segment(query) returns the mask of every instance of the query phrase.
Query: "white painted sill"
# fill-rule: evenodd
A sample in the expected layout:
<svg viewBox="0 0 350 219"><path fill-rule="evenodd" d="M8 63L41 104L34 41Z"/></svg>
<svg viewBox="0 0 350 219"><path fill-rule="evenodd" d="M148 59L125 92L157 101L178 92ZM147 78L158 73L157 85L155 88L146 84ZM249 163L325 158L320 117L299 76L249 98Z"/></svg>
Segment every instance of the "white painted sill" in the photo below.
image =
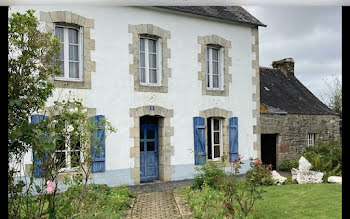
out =
<svg viewBox="0 0 350 219"><path fill-rule="evenodd" d="M150 84L144 83L140 83L141 86L145 86L154 87L162 87L162 85L156 84Z"/></svg>
<svg viewBox="0 0 350 219"><path fill-rule="evenodd" d="M85 80L81 79L77 79L69 78L55 77L54 79L55 81L59 81L74 82L82 82Z"/></svg>

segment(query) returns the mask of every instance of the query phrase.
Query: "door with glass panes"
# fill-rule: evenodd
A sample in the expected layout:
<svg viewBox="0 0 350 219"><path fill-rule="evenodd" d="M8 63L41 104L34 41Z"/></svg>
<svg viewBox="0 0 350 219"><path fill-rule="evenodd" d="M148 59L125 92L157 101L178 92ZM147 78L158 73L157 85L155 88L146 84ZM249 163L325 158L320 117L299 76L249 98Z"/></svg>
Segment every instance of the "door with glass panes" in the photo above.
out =
<svg viewBox="0 0 350 219"><path fill-rule="evenodd" d="M145 124L140 126L140 181L143 182L147 182L159 179L158 162L158 128L156 124Z"/></svg>

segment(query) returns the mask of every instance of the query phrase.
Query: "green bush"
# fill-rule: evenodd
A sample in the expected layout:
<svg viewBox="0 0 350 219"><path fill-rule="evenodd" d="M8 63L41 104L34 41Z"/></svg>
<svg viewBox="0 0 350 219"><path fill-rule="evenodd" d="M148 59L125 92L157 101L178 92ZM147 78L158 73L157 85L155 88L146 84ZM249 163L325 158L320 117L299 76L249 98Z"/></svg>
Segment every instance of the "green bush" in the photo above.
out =
<svg viewBox="0 0 350 219"><path fill-rule="evenodd" d="M205 181L208 186L209 186L213 188L218 188L218 181L226 175L226 174L223 168L223 164L218 162L209 161L199 167L195 167L195 168L198 173L194 176L194 180L192 186L193 189L201 189L202 186Z"/></svg>
<svg viewBox="0 0 350 219"><path fill-rule="evenodd" d="M292 168L298 168L298 161L297 159L295 160L286 160L282 161L278 169L282 171L291 171Z"/></svg>
<svg viewBox="0 0 350 219"><path fill-rule="evenodd" d="M189 205L192 210L194 218L227 218L230 213L228 209L224 204L226 200L225 193L210 187L205 183L204 183L201 190L197 189L191 190L187 188L183 191L185 198L189 200Z"/></svg>
<svg viewBox="0 0 350 219"><path fill-rule="evenodd" d="M246 181L249 183L257 185L272 185L275 183L274 182L271 175L271 170L272 166L270 165L263 165L261 159L258 158L254 159L250 158L250 165L251 169L247 171L246 176Z"/></svg>
<svg viewBox="0 0 350 219"><path fill-rule="evenodd" d="M84 198L80 201L80 196L83 192L83 185L76 185L69 187L66 191L62 193L57 196L57 206L55 214L58 218L71 218L74 214L76 218L94 218L98 217L109 218L123 218L123 211L129 207L130 203L130 198L134 196L132 192L125 187L114 188L110 188L106 185L94 184L88 184L85 190L85 194ZM80 203L80 208L78 213L77 207Z"/></svg>
<svg viewBox="0 0 350 219"><path fill-rule="evenodd" d="M227 156L222 157L221 163L215 162L208 162L196 169L198 173L194 178L194 182L191 186L192 190L185 193L185 197L189 200L190 206L194 213L195 218L233 218L246 216L253 211L256 200L262 199L261 195L264 191L261 185L271 185L273 182L270 171L272 166L263 166L260 159L250 159L251 170L249 171L245 180L238 180L236 175L241 167L241 158L240 154L237 159L231 164L235 172L227 173L223 169Z"/></svg>
<svg viewBox="0 0 350 219"><path fill-rule="evenodd" d="M307 147L302 155L312 164L312 170L323 172L324 174L323 181L327 181L328 177L333 175L336 176L342 176L342 149L341 145L337 142L333 141L333 142L324 143L322 142L317 146Z"/></svg>

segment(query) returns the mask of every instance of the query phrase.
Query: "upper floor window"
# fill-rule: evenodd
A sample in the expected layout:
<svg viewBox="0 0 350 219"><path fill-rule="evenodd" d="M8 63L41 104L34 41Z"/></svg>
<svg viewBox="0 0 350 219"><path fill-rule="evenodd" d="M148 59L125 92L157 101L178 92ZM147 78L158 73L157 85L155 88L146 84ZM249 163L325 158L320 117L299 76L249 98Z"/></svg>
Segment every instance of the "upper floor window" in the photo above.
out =
<svg viewBox="0 0 350 219"><path fill-rule="evenodd" d="M140 80L140 84L142 85L161 86L161 69L162 71L161 64L161 39L154 38L148 37L141 35L139 42L139 54L140 60L139 58Z"/></svg>
<svg viewBox="0 0 350 219"><path fill-rule="evenodd" d="M74 27L70 26L63 26L56 24L54 30L56 37L57 35L61 42L61 48L59 56L60 65L61 67L62 75L58 75L54 78L57 80L72 80L81 81L83 77L82 53L82 32L81 28Z"/></svg>
<svg viewBox="0 0 350 219"><path fill-rule="evenodd" d="M315 144L315 140L316 134L312 133L308 133L307 144L307 146L314 146Z"/></svg>
<svg viewBox="0 0 350 219"><path fill-rule="evenodd" d="M223 48L220 48L215 46L207 45L206 54L206 63L207 68L206 75L206 83L207 89L219 90L223 90Z"/></svg>

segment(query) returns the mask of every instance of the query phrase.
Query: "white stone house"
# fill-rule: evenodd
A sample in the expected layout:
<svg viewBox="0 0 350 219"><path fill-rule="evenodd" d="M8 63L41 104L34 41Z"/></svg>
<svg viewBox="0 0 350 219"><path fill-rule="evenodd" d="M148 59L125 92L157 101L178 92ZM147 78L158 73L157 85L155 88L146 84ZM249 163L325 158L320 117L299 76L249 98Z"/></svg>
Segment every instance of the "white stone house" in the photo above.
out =
<svg viewBox="0 0 350 219"><path fill-rule="evenodd" d="M260 157L259 66L259 52L258 27L264 25L241 7L126 7L56 6L12 6L10 12L24 12L28 9L36 9L36 15L46 31L54 32L61 40L63 49L60 58L64 74L53 79L56 86L53 97L47 102L48 108L56 99L75 98L81 99L91 116L103 115L119 130L106 138L100 168L91 175L94 182L114 186L122 184L132 185L154 180L169 181L193 178L194 167L202 162L202 158L209 160L218 160L226 152L233 160L240 154L245 162L240 173L245 173L249 166L249 157ZM32 162L32 153L25 156L25 163L28 168Z"/></svg>

